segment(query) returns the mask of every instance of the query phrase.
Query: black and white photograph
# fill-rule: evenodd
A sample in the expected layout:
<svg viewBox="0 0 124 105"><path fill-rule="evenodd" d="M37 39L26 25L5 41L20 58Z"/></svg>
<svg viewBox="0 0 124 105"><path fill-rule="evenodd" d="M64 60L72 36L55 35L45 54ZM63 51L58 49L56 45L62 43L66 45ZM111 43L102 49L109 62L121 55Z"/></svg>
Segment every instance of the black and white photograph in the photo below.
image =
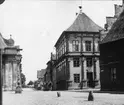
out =
<svg viewBox="0 0 124 105"><path fill-rule="evenodd" d="M124 105L124 51L122 46L124 45L124 0L0 0L0 105Z"/></svg>

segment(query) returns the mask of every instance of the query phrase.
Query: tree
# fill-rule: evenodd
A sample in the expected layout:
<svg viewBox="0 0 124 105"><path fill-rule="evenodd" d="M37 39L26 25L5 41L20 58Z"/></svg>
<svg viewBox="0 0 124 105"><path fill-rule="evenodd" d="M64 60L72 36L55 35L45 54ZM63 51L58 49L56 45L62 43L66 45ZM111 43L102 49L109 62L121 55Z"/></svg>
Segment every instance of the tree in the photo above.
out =
<svg viewBox="0 0 124 105"><path fill-rule="evenodd" d="M30 80L28 84L26 85L33 85L34 83L34 82Z"/></svg>
<svg viewBox="0 0 124 105"><path fill-rule="evenodd" d="M21 79L22 87L25 87L26 78L24 74L22 72L21 75Z"/></svg>

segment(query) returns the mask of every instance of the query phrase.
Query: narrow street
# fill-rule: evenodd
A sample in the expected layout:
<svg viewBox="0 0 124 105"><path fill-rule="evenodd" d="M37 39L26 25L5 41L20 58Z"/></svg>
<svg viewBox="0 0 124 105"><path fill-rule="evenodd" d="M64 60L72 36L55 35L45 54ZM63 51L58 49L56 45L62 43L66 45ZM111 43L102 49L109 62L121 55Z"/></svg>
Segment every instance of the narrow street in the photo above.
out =
<svg viewBox="0 0 124 105"><path fill-rule="evenodd" d="M87 100L88 94L90 93L86 92L81 92L65 91L60 91L61 95L61 97L57 97L57 91L36 91L32 89L23 89L22 94L15 94L15 93L11 91L12 92L3 92L3 105L124 105L124 94L118 94L102 93L93 93L95 100L90 102L88 101Z"/></svg>

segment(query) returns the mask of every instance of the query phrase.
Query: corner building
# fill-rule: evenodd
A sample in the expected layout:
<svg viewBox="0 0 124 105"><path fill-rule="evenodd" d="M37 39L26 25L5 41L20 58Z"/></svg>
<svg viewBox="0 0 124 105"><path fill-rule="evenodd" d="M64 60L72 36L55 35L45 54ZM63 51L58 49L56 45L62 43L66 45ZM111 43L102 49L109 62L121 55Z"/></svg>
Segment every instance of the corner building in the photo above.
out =
<svg viewBox="0 0 124 105"><path fill-rule="evenodd" d="M56 51L56 65L55 63L56 69L56 86L58 90L69 89L87 88L92 87L100 87L100 69L99 60L100 54L99 49L100 33L103 29L95 23L84 13L80 10L80 12L73 23L67 30L63 31L61 35L57 41L55 45Z"/></svg>

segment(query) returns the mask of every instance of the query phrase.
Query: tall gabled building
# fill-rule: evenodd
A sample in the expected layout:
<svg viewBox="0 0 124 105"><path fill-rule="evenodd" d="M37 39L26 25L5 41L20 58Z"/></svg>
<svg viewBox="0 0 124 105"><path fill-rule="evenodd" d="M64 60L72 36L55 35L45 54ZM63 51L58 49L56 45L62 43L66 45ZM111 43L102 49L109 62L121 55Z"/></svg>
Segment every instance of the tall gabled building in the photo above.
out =
<svg viewBox="0 0 124 105"><path fill-rule="evenodd" d="M56 85L57 89L70 89L83 88L100 86L100 77L99 58L100 54L99 49L100 33L101 29L102 31L103 29L90 19L86 14L82 12L81 7L80 8L80 12L73 23L67 30L63 31L61 35L57 41L55 45L56 51L56 57L57 55L56 64Z"/></svg>

